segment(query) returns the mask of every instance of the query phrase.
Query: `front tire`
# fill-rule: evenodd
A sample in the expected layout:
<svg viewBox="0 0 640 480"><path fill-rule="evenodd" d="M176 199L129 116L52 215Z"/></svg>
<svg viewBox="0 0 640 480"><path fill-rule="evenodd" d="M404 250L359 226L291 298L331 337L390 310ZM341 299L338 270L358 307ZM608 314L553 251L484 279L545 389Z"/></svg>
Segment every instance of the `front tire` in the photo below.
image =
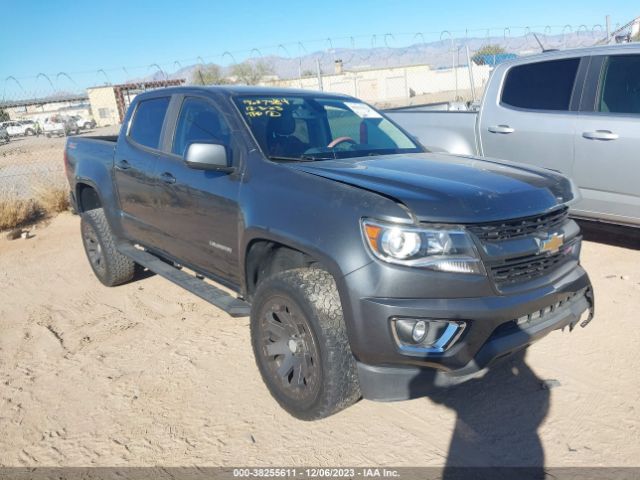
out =
<svg viewBox="0 0 640 480"><path fill-rule="evenodd" d="M255 359L263 379L271 394L282 407L293 416L302 420L315 420L329 416L355 403L361 396L358 381L356 363L349 346L340 299L334 279L328 272L316 267L284 271L274 274L259 284L252 303L251 318L251 336Z"/></svg>
<svg viewBox="0 0 640 480"><path fill-rule="evenodd" d="M113 235L105 217L104 210L100 208L83 212L81 216L81 230L83 243L87 257L96 277L106 286L115 286L130 281L134 276L136 263L117 251Z"/></svg>

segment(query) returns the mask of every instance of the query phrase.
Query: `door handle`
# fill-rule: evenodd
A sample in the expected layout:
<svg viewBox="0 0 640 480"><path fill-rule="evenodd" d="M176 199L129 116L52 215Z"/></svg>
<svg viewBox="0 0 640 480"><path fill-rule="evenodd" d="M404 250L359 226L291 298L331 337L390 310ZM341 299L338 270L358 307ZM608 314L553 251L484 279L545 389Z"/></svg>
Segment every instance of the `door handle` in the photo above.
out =
<svg viewBox="0 0 640 480"><path fill-rule="evenodd" d="M116 162L116 168L120 169L121 170L126 170L130 168L131 168L131 164L126 160L123 159Z"/></svg>
<svg viewBox="0 0 640 480"><path fill-rule="evenodd" d="M512 133L516 130L515 129L507 125L499 125L495 126L492 126L488 127L489 132L501 134L508 134Z"/></svg>
<svg viewBox="0 0 640 480"><path fill-rule="evenodd" d="M587 139L609 141L618 139L619 135L608 130L598 130L591 132L583 132L582 136Z"/></svg>
<svg viewBox="0 0 640 480"><path fill-rule="evenodd" d="M163 172L160 176L161 181L167 184L172 184L176 183L176 179L175 176L168 172Z"/></svg>

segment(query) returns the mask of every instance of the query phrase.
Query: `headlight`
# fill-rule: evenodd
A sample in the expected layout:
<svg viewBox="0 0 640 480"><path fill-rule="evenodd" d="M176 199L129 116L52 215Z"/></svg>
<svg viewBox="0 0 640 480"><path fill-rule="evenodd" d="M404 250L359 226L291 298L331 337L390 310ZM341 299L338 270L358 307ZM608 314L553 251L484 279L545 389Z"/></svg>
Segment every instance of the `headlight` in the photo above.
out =
<svg viewBox="0 0 640 480"><path fill-rule="evenodd" d="M376 257L387 262L407 266L427 268L434 270L459 273L486 274L476 248L468 234L461 228L424 228L395 224L390 224L363 218L361 226L365 242Z"/></svg>

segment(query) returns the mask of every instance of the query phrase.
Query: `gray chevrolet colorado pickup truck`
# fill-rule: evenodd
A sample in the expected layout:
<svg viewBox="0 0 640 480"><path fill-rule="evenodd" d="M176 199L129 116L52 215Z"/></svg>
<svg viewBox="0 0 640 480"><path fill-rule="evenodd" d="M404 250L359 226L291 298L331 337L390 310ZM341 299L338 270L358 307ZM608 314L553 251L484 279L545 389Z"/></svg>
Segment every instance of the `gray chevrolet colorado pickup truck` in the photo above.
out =
<svg viewBox="0 0 640 480"><path fill-rule="evenodd" d="M329 416L362 398L381 400L404 400L474 377L497 360L523 348L556 329L588 323L593 314L593 295L589 279L579 262L581 238L578 226L566 214L577 193L572 183L562 175L542 169L468 157L431 154L377 110L352 97L297 90L238 87L180 87L140 93L131 104L118 137L69 138L65 152L65 164L74 204L81 217L81 233L88 259L98 279L108 287L131 281L139 265L171 280L235 316L250 315L252 346L259 371L273 396L291 415L308 420Z"/></svg>

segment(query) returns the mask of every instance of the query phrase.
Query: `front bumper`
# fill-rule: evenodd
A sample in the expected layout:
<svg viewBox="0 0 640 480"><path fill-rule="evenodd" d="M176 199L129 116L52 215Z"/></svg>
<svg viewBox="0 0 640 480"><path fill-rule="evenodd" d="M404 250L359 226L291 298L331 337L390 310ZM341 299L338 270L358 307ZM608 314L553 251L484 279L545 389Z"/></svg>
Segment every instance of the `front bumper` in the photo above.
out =
<svg viewBox="0 0 640 480"><path fill-rule="evenodd" d="M512 295L490 295L471 298L422 299L392 298L363 298L356 303L352 311L350 339L353 352L358 362L359 379L363 397L375 400L400 400L428 394L432 389L459 383L479 375L496 361L526 347L554 330L566 327L573 328L588 312L590 320L594 307L592 288L586 272L576 264L570 271L546 286ZM394 317L401 317L465 321L466 328L456 343L444 352L432 352L420 354L403 352L393 338L390 320ZM518 324L517 319L539 311L546 312L532 320Z"/></svg>

